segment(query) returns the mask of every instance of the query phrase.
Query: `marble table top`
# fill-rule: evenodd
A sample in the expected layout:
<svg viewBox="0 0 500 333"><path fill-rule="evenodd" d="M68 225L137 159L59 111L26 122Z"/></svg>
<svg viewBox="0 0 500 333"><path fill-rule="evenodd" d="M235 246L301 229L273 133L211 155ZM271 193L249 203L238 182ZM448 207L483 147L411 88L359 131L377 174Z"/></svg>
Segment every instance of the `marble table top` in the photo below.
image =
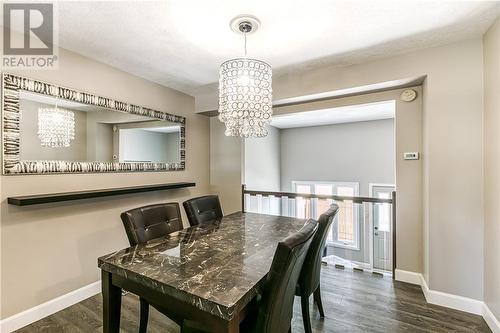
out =
<svg viewBox="0 0 500 333"><path fill-rule="evenodd" d="M140 283L157 291L193 305L202 310L227 320L232 319L256 294L270 268L278 242L298 230L305 224L306 220L287 217L237 212L212 223L188 228L166 236L152 240L145 244L131 247L99 258L98 265L101 269Z"/></svg>

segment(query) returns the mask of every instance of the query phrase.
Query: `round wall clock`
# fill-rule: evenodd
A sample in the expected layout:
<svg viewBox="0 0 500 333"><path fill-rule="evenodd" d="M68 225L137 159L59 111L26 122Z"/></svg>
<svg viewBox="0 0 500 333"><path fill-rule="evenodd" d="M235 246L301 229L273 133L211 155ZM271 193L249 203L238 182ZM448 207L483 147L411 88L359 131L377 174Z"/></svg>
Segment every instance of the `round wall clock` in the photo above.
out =
<svg viewBox="0 0 500 333"><path fill-rule="evenodd" d="M417 94L415 90L411 89L407 89L402 92L400 97L402 101L409 102L414 101L417 96Z"/></svg>

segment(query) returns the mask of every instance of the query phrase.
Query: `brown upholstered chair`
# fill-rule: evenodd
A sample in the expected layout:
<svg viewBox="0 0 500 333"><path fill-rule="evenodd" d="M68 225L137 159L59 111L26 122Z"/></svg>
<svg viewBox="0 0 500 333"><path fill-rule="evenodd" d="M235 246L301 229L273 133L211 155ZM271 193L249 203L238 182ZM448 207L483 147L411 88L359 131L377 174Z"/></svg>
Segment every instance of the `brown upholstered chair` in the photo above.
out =
<svg viewBox="0 0 500 333"><path fill-rule="evenodd" d="M180 211L179 203L165 203L163 204L156 204L132 209L121 214L121 217L131 246L145 243L152 239L158 238L183 229L183 226ZM144 299L140 297L140 318L139 333L146 333L149 313L149 303ZM150 304L180 325L182 324L182 320L174 318L157 307L153 304Z"/></svg>
<svg viewBox="0 0 500 333"><path fill-rule="evenodd" d="M183 205L187 215L190 225L193 226L212 221L223 217L223 214L219 199L217 195L209 195L190 199L184 202Z"/></svg>
<svg viewBox="0 0 500 333"><path fill-rule="evenodd" d="M320 286L320 279L321 263L326 241L327 235L333 220L339 211L339 206L333 203L330 208L320 216L318 223L318 230L315 235L309 248L296 289L296 295L301 297L302 313L305 333L312 333L309 309L309 299L312 293L314 295L314 300L318 307L321 317L324 318L324 312L321 299Z"/></svg>
<svg viewBox="0 0 500 333"><path fill-rule="evenodd" d="M271 333L286 333L291 331L291 321L293 314L293 306L296 286L301 273L302 267L317 228L317 221L310 219L298 232L291 235L278 243L271 266L264 285L261 297L257 298L258 313L254 316L245 319L240 328L242 332ZM204 328L200 325L191 321L185 321L182 331L183 333L200 332L205 332Z"/></svg>

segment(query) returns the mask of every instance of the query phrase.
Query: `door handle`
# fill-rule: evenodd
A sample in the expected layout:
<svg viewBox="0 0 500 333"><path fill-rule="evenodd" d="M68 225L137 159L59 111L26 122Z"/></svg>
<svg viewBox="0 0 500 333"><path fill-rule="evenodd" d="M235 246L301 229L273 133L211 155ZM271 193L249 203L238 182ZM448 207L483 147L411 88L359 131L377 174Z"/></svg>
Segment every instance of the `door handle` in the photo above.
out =
<svg viewBox="0 0 500 333"><path fill-rule="evenodd" d="M378 230L378 227L376 226L373 228L376 230Z"/></svg>

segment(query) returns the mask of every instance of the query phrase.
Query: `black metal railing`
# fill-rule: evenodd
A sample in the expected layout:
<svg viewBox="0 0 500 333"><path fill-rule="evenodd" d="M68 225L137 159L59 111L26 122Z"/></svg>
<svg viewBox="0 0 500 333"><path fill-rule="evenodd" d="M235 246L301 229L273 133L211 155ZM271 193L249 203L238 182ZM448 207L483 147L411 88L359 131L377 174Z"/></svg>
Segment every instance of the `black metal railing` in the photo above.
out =
<svg viewBox="0 0 500 333"><path fill-rule="evenodd" d="M327 195L312 194L289 192L266 191L252 190L246 189L246 185L242 185L242 192L241 199L242 211L245 212L245 195L256 196L282 198L297 199L295 198L306 199L331 200L340 202L344 202L346 201L359 204L368 203L377 204L390 204L392 207L392 272L393 278L395 277L396 261L396 191L392 191L391 198L381 198L358 196L349 196Z"/></svg>

